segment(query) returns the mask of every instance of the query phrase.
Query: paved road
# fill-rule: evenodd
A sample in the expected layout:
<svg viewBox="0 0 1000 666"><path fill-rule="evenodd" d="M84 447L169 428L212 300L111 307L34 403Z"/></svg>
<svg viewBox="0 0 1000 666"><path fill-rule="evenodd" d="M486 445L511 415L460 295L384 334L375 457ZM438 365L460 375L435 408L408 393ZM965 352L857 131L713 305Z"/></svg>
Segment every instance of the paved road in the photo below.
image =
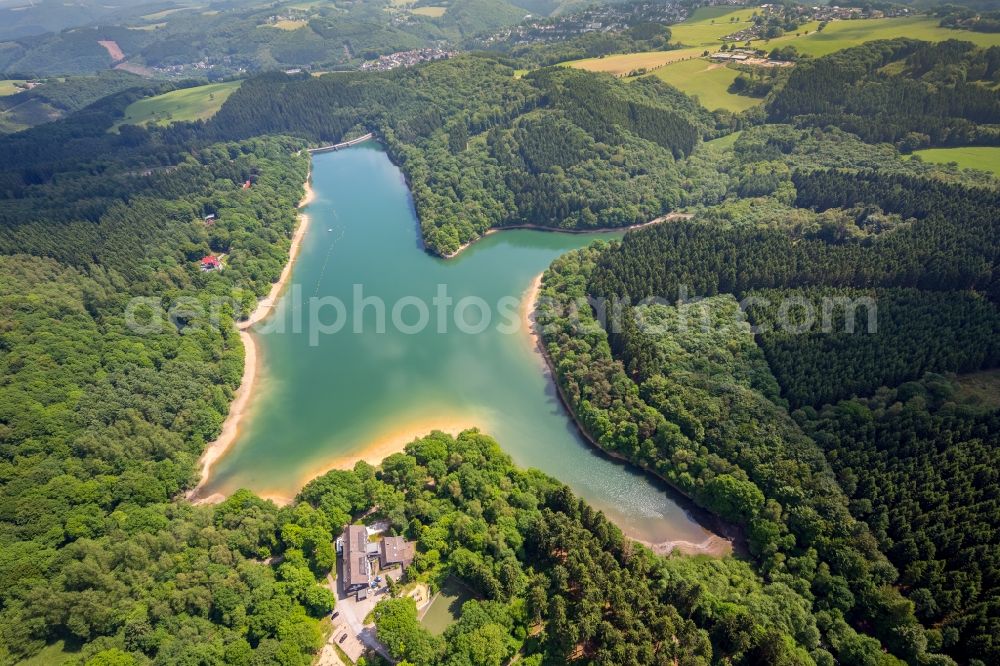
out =
<svg viewBox="0 0 1000 666"><path fill-rule="evenodd" d="M364 626L364 619L382 595L371 594L366 602L357 602L354 596L346 594L339 583L342 577L335 579L328 574L327 585L337 598L336 610L338 617L333 619L334 627L331 637L350 658L355 661L363 654L366 647L374 650L391 662L395 662L387 649L376 637L374 626ZM340 640L346 632L347 637L341 644Z"/></svg>

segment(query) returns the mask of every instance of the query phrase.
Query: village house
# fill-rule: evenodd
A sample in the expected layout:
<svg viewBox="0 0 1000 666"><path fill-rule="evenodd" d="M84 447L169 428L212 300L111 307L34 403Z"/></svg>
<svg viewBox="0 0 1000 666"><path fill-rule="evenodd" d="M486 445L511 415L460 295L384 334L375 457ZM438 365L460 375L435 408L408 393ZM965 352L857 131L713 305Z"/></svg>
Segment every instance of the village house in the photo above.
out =
<svg viewBox="0 0 1000 666"><path fill-rule="evenodd" d="M211 255L206 255L201 261L201 271L208 271L221 270L221 263L218 257Z"/></svg>

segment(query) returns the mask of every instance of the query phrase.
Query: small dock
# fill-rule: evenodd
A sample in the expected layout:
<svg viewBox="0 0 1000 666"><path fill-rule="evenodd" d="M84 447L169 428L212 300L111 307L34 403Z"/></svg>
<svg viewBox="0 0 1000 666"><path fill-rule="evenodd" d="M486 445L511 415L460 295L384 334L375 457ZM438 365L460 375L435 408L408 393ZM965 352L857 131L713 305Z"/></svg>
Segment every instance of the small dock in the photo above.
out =
<svg viewBox="0 0 1000 666"><path fill-rule="evenodd" d="M371 132L370 132L362 136L348 141L316 148L308 149L308 152L313 154L341 150L361 143L373 139L375 135Z"/></svg>

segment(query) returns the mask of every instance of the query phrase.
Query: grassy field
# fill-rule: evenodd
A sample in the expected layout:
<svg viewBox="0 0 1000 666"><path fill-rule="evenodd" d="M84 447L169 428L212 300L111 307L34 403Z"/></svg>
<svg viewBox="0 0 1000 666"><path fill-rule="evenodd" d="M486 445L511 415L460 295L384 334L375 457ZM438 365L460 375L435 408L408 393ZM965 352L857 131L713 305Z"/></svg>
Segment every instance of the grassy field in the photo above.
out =
<svg viewBox="0 0 1000 666"><path fill-rule="evenodd" d="M327 0L306 0L308 1L286 5L287 8L303 10L304 11L324 5L332 5L336 4Z"/></svg>
<svg viewBox="0 0 1000 666"><path fill-rule="evenodd" d="M735 112L741 112L759 104L764 100L728 93L727 89L738 75L737 71L718 63L713 63L705 59L699 58L669 64L656 70L653 75L677 87L687 95L697 97L700 103L709 110L723 109Z"/></svg>
<svg viewBox="0 0 1000 666"><path fill-rule="evenodd" d="M439 6L425 6L423 7L414 8L409 10L412 14L436 18L443 16L447 10L447 7Z"/></svg>
<svg viewBox="0 0 1000 666"><path fill-rule="evenodd" d="M590 58L562 63L563 65L575 67L591 71L606 72L616 75L623 75L640 68L650 69L670 63L699 57L705 51L702 47L674 50L612 55L601 58Z"/></svg>
<svg viewBox="0 0 1000 666"><path fill-rule="evenodd" d="M471 590L455 578L449 577L444 582L441 589L432 602L421 614L420 621L424 628L435 635L440 635L461 616L461 606L467 601L476 598Z"/></svg>
<svg viewBox="0 0 1000 666"><path fill-rule="evenodd" d="M36 98L32 98L18 104L7 110L0 112L0 133L8 133L20 131L39 124L55 120L63 116L62 112L51 105Z"/></svg>
<svg viewBox="0 0 1000 666"><path fill-rule="evenodd" d="M821 56L873 40L905 37L933 42L955 39L972 42L979 46L1000 46L1000 33L981 33L940 27L936 19L924 17L903 17L884 19L864 19L830 22L822 32L815 32L816 23L802 27L810 33L799 36L788 34L763 44L763 49L791 43L801 52L814 56Z"/></svg>
<svg viewBox="0 0 1000 666"><path fill-rule="evenodd" d="M734 10L730 7L703 7L698 9L683 22L670 26L672 37L672 42L689 46L721 46L720 38L750 25L750 18L756 8L747 7Z"/></svg>
<svg viewBox="0 0 1000 666"><path fill-rule="evenodd" d="M705 142L704 146L720 150L726 150L732 147L739 138L743 131L736 131L722 137Z"/></svg>
<svg viewBox="0 0 1000 666"><path fill-rule="evenodd" d="M929 41L956 39L970 41L980 46L1000 45L1000 33L980 33L942 28L934 18L917 17L831 21L822 32L816 32L817 22L804 25L798 31L770 40L752 42L755 46L767 50L792 43L801 52L814 56L821 56L871 40L908 37ZM616 55L572 61L561 64L589 70L623 75L640 68L650 69L701 55L706 49L715 51L722 43L719 39L746 26L753 9L749 7L735 10L729 7L704 7L697 10L684 22L671 26L672 43L687 46L679 50Z"/></svg>
<svg viewBox="0 0 1000 666"><path fill-rule="evenodd" d="M79 650L70 648L66 645L64 641L60 640L45 647L33 657L23 660L19 662L20 666L57 666L68 663L71 663L79 660Z"/></svg>
<svg viewBox="0 0 1000 666"><path fill-rule="evenodd" d="M1000 370L990 370L964 375L960 375L956 378L960 387L958 395L959 399L972 399L980 403L985 409L990 410L1000 408Z"/></svg>
<svg viewBox="0 0 1000 666"><path fill-rule="evenodd" d="M15 84L22 84L26 82L23 80L11 80L0 80L0 97L12 95L22 91L23 89L16 86Z"/></svg>
<svg viewBox="0 0 1000 666"><path fill-rule="evenodd" d="M240 85L242 81L233 81L177 90L158 96L137 101L126 108L125 118L117 124L168 124L172 122L202 120L209 118L215 114L226 100Z"/></svg>
<svg viewBox="0 0 1000 666"><path fill-rule="evenodd" d="M144 14L141 18L148 20L157 20L168 16L177 12L183 11L189 7L176 7L145 15Z"/></svg>
<svg viewBox="0 0 1000 666"><path fill-rule="evenodd" d="M282 30L293 31L308 26L308 21L303 19L293 20L287 19L285 20L280 20L272 24L264 24L258 27L268 27Z"/></svg>
<svg viewBox="0 0 1000 666"><path fill-rule="evenodd" d="M938 148L915 151L914 154L919 156L925 162L944 164L954 162L961 168L975 169L990 172L1000 178L1000 147L957 147L955 148Z"/></svg>

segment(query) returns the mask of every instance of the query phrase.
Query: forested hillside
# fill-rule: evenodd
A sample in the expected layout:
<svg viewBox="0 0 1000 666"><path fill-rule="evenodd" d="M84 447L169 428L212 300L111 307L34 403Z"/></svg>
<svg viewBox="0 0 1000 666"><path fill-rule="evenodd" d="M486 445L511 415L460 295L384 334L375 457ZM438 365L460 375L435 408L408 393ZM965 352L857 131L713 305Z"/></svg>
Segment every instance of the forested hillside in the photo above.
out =
<svg viewBox="0 0 1000 666"><path fill-rule="evenodd" d="M904 383L895 389L882 389L869 398L855 399L825 406L822 410L805 409L793 415L826 451L851 502L852 513L868 524L900 574L900 583L907 588L918 617L930 628L929 637L962 660L979 659L988 664L1000 659L996 627L1000 617L1000 537L996 517L1000 507L997 473L1000 453L998 413L989 405L978 404L969 398L958 383L936 375L926 375L921 381Z"/></svg>
<svg viewBox="0 0 1000 666"><path fill-rule="evenodd" d="M0 290L0 479L0 661L10 664L55 640L83 646L82 658L124 650L165 662L238 663L308 663L321 638L316 618L332 608L333 596L316 585L290 585L291 572L250 562L291 546L281 540L275 506L239 497L213 511L172 500L196 479L196 462L205 443L216 435L242 373L243 352L231 323L238 304L253 304L282 268L308 163L292 154L298 143L277 137L187 150L170 171L131 176L119 171L129 164L104 162L118 172L88 204L88 217L70 206L60 217L48 209L4 205ZM21 192L21 203L62 202L96 179L82 175L65 183L36 184ZM137 330L126 323L129 311L139 318L178 299L188 302L175 323ZM233 296L219 328L208 321L208 298ZM209 252L227 254L224 272L200 273L197 261ZM209 210L218 220L210 229L201 220ZM147 298L137 311L129 305L134 297ZM250 191L239 188L248 177L257 182ZM259 533L260 543L246 541L247 534Z"/></svg>
<svg viewBox="0 0 1000 666"><path fill-rule="evenodd" d="M820 127L835 125L870 142L891 142L908 151L932 145L997 145L1000 141L1000 90L1000 47L980 49L967 42L951 40L935 44L901 39L872 42L800 64L792 71L787 83L767 105L769 119L781 122L794 120L801 125Z"/></svg>
<svg viewBox="0 0 1000 666"><path fill-rule="evenodd" d="M923 291L912 289L876 289L872 290L812 288L750 291L747 295L747 317L759 328L758 341L791 406L820 405L854 395L870 395L881 386L895 386L919 378L926 372L969 372L1000 365L1000 313L995 306L974 291ZM795 306L782 309L782 303L795 302Z"/></svg>
<svg viewBox="0 0 1000 666"><path fill-rule="evenodd" d="M403 3L376 0L367 2L251 3L216 3L209 7L149 3L144 10L124 11L113 17L100 10L100 24L83 21L70 29L32 35L14 35L0 43L0 72L14 72L35 76L96 73L115 64L115 60L97 40L109 40L118 46L130 66L160 75L175 77L178 71L189 76L208 74L212 78L298 67L317 69L354 69L363 62L384 54L450 43L456 45L475 34L522 21L527 11L501 0L453 0L433 5L448 7L440 16L415 13Z"/></svg>
<svg viewBox="0 0 1000 666"><path fill-rule="evenodd" d="M839 617L875 636L896 655L909 659L940 649L961 658L991 661L993 644L986 636L996 617L993 564L960 565L957 555L964 543L997 546L997 533L979 527L995 491L988 476L931 461L934 455L949 455L951 444L988 437L992 415L967 413L982 426L930 426L923 449L907 450L913 467L935 466L940 484L982 493L983 515L961 509L958 493L946 513L957 532L977 535L943 549L956 555L921 564L914 538L890 514L907 510L889 499L888 472L840 446L827 461L837 437L858 438L824 416L824 431L806 421L823 404L920 379L927 372L968 372L996 366L1000 321L997 305L997 190L913 175L889 162L876 170L816 168L821 165L852 166L852 157L802 150L821 137L772 128L739 138L717 184L726 203L700 211L692 220L676 220L627 234L622 242L575 252L557 261L546 275L541 320L548 353L565 399L596 444L656 473L706 508L747 527L751 551L767 577L794 580L822 618ZM850 648L834 655L844 663L855 663ZM916 620L948 626L925 633ZM942 566L969 571L934 574ZM929 603L941 594L947 608ZM788 409L808 405L791 419ZM849 501L848 494L872 502Z"/></svg>
<svg viewBox="0 0 1000 666"><path fill-rule="evenodd" d="M439 432L407 446L406 453L387 457L377 474L361 462L353 472L333 472L308 484L299 496L334 526L342 523L376 497L393 530L418 541L419 553L411 574L437 588L449 575L458 576L481 597L464 605L460 619L439 638L418 625L413 600L407 597L384 600L375 609L378 634L397 658L416 664L503 664L514 658L529 664L582 662L600 664L698 664L727 661L807 663L819 637L815 622L802 599L784 583L762 584L745 562L679 558L665 560L624 538L618 529L556 481L541 474L516 470L492 439L470 430L455 439Z"/></svg>
<svg viewBox="0 0 1000 666"><path fill-rule="evenodd" d="M0 133L19 131L35 125L56 120L85 107L107 96L132 88L146 88L148 84L136 75L121 71L107 71L95 76L56 78L40 81L39 85L0 98Z"/></svg>
<svg viewBox="0 0 1000 666"><path fill-rule="evenodd" d="M742 325L735 299L720 297L678 309L668 306L624 311L620 333L609 337L586 304L586 287L603 252L614 252L614 246L577 251L557 261L546 275L540 317L547 349L563 395L584 429L599 446L656 473L704 507L746 527L751 551L768 578L787 583L807 600L818 621L835 656L845 663L867 663L862 655L880 651L879 642L848 630L844 621L868 626L894 654L911 660L926 651L926 642L909 606L890 585L897 575L863 524L850 517L846 499L819 448L792 421L777 399L778 390L748 329Z"/></svg>
<svg viewBox="0 0 1000 666"><path fill-rule="evenodd" d="M682 285L690 295L746 294L749 290L790 286L883 287L911 287L934 290L978 289L998 302L1000 282L994 268L1000 242L995 216L1000 200L997 190L953 185L933 180L875 172L832 170L795 171L789 178L798 207L823 211L869 205L907 222L886 234L876 228L867 234L828 237L780 229L739 226L721 227L691 221L664 225L625 238L620 250L603 255L592 282L596 295L638 299L653 295L675 300Z"/></svg>
<svg viewBox="0 0 1000 666"><path fill-rule="evenodd" d="M492 228L525 224L578 229L625 226L645 222L677 207L680 199L676 160L690 153L711 122L707 114L674 89L654 80L628 85L604 76L562 69L543 70L515 80L512 70L486 57L465 57L416 69L397 70L374 76L344 74L310 78L273 76L247 81L208 125L219 137L234 138L271 130L292 133L320 142L334 142L356 127L377 131L409 180L428 250L446 255Z"/></svg>

